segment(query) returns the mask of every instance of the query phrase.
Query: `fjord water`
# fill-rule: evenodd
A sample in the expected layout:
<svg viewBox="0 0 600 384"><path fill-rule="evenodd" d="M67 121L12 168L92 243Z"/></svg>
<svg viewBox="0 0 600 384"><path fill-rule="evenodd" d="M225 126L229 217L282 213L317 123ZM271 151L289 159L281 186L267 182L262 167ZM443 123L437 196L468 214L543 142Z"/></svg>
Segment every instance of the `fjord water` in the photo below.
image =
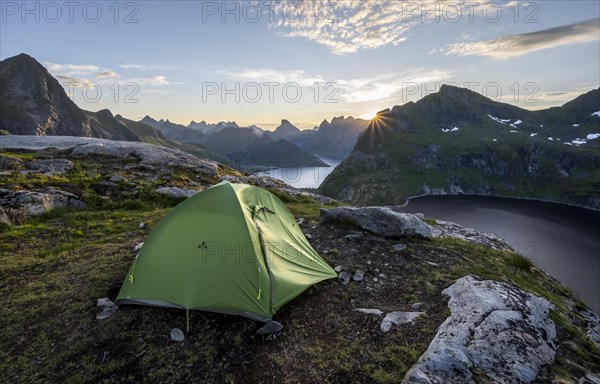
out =
<svg viewBox="0 0 600 384"><path fill-rule="evenodd" d="M262 172L257 173L257 175L268 176L281 180L297 188L317 188L330 173L334 170L336 166L340 164L342 160L319 157L330 167L297 167L275 168Z"/></svg>
<svg viewBox="0 0 600 384"><path fill-rule="evenodd" d="M507 240L517 252L529 258L542 269L571 288L577 296L600 315L600 212L568 205L521 199L475 196L426 196L413 199L399 210L411 213L422 212L425 216L453 222L482 231L495 233Z"/></svg>

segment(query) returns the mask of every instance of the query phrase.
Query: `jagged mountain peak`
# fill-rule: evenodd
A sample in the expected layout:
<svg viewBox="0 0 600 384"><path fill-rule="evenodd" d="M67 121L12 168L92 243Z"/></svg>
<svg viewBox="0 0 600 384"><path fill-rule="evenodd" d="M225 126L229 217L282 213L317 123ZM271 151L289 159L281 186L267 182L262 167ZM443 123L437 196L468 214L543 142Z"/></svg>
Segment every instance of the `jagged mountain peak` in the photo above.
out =
<svg viewBox="0 0 600 384"><path fill-rule="evenodd" d="M34 58L22 52L21 54L0 61L0 88L2 102L0 106L0 129L4 129L13 134L81 136L123 140L137 140L137 137L115 121L110 111L104 110L97 113L83 111L70 99L62 85L49 73L47 69Z"/></svg>

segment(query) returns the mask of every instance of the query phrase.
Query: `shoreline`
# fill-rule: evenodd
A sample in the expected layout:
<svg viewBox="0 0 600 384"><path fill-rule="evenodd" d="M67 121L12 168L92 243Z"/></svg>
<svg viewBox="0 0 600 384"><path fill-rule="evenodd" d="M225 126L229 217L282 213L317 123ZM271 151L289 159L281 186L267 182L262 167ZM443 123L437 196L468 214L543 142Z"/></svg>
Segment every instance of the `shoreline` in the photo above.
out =
<svg viewBox="0 0 600 384"><path fill-rule="evenodd" d="M564 202L528 197L520 197L501 195L472 194L465 193L459 194L454 194L449 193L445 194L427 194L415 195L407 197L405 202L400 205L387 205L393 207L400 207L402 208L407 207L411 200L431 196L459 196L482 197L488 197L508 199L515 200L519 200L536 201L540 202L567 206L589 210L595 212L600 213L600 208L595 208Z"/></svg>

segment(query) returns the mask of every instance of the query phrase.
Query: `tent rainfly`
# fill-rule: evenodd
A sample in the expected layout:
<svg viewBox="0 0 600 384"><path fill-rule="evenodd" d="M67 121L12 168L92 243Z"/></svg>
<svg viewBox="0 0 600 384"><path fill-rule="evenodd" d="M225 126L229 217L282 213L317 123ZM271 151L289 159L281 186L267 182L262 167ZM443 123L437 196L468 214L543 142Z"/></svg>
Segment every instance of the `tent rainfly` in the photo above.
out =
<svg viewBox="0 0 600 384"><path fill-rule="evenodd" d="M273 194L255 186L222 182L185 200L168 213L153 229L133 262L117 297L117 304L136 304L241 315L256 320L266 322L285 304L316 283L338 275L311 247L286 206Z"/></svg>

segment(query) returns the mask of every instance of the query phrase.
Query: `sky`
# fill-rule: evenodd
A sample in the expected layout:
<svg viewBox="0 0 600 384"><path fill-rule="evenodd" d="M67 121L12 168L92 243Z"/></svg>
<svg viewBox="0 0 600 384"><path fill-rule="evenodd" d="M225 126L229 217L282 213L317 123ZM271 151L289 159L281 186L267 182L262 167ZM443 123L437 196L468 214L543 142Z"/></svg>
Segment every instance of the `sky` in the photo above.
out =
<svg viewBox="0 0 600 384"><path fill-rule="evenodd" d="M146 115L179 123L233 121L241 125L254 125L273 130L284 117L304 130L339 115L371 118L377 111L417 100L438 90L443 83L467 87L492 99L534 110L562 104L600 85L600 1L430 1L371 0L367 1L52 1L1 1L0 60L25 52L39 61L60 81L77 105L92 112L105 108L137 121Z"/></svg>

